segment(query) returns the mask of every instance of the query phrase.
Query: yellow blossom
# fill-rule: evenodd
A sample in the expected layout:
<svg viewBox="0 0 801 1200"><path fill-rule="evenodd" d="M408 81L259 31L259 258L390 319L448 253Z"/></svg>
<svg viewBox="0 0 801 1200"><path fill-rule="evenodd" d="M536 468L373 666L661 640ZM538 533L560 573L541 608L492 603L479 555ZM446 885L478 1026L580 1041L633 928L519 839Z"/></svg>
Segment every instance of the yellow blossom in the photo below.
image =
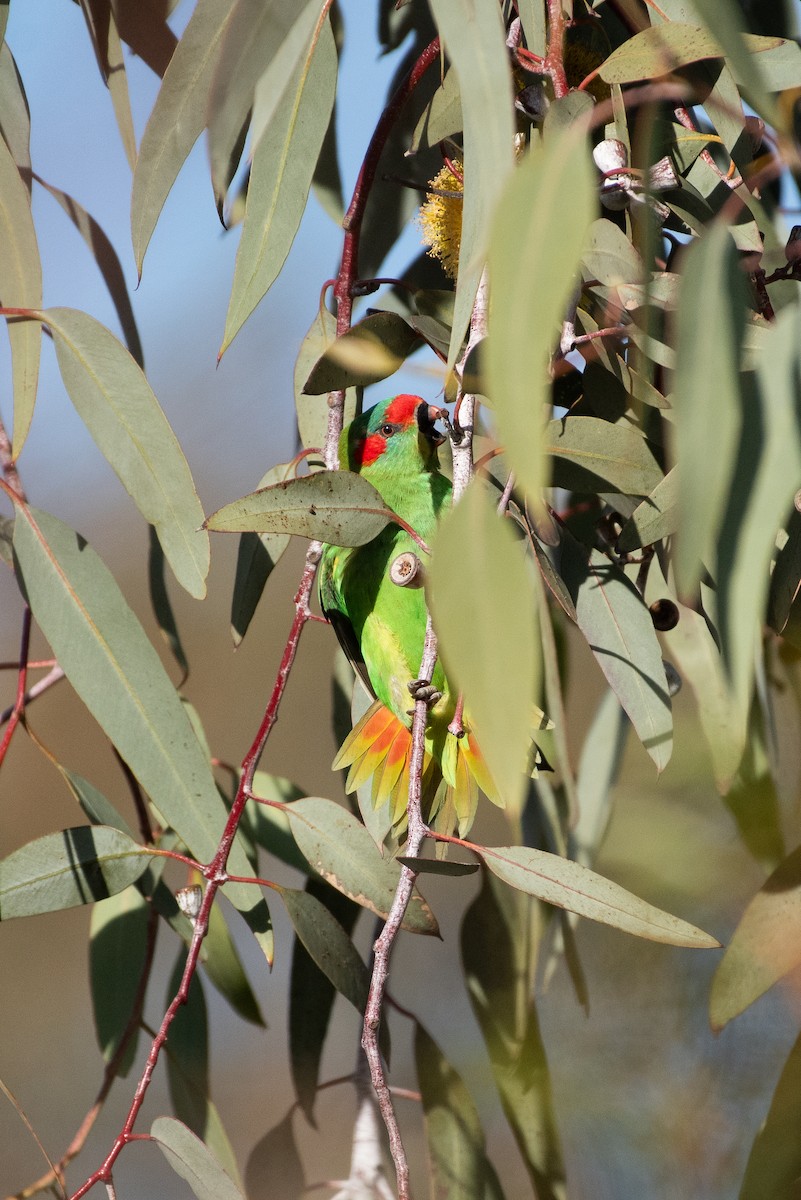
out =
<svg viewBox="0 0 801 1200"><path fill-rule="evenodd" d="M430 182L431 192L427 193L425 202L421 206L417 221L421 231L422 239L429 247L428 254L440 261L447 275L452 278L457 276L462 224L462 197L463 191L462 164L459 159L454 159L452 165L458 175L446 164Z"/></svg>

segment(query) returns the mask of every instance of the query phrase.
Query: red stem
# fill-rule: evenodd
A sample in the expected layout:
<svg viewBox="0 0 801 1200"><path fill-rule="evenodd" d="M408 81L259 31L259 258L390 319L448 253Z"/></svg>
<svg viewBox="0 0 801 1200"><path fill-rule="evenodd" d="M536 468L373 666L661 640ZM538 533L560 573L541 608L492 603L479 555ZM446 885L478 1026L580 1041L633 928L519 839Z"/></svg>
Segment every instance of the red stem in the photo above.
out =
<svg viewBox="0 0 801 1200"><path fill-rule="evenodd" d="M31 628L31 610L26 603L23 612L21 643L18 670L16 698L3 738L0 742L0 767L3 762L12 738L24 711L26 699L28 662Z"/></svg>

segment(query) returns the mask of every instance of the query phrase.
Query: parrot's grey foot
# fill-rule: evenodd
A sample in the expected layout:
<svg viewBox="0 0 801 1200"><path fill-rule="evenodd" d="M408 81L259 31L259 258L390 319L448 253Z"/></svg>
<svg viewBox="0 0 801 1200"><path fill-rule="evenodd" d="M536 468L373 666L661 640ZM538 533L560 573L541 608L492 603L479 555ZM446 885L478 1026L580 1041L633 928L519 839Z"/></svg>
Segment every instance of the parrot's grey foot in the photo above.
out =
<svg viewBox="0 0 801 1200"><path fill-rule="evenodd" d="M435 688L429 681L423 679L419 679L408 682L407 686L409 691L415 701L424 701L429 709L432 707L442 698L442 692Z"/></svg>

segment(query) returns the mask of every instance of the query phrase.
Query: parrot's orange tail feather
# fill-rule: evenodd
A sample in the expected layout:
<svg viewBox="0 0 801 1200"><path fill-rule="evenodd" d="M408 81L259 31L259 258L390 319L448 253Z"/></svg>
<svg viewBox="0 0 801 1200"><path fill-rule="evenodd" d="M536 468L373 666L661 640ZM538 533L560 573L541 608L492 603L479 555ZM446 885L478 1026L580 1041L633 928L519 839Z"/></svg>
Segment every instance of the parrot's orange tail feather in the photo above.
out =
<svg viewBox="0 0 801 1200"><path fill-rule="evenodd" d="M334 768L349 768L345 791L353 792L373 776L372 803L378 809L389 801L393 824L397 826L405 816L410 776L411 730L377 699L357 723L343 744L333 763ZM475 815L479 788L494 804L503 804L472 732L468 729L461 739L447 733L440 758L427 752L425 757L422 792L426 817L436 828L449 833L457 821L461 834L469 829Z"/></svg>

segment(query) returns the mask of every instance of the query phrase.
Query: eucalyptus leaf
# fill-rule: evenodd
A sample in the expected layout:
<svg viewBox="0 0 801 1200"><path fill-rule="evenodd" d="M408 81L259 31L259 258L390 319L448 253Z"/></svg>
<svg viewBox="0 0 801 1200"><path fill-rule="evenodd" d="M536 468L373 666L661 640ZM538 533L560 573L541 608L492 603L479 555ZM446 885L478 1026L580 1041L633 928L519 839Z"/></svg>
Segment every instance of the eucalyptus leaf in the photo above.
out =
<svg viewBox="0 0 801 1200"><path fill-rule="evenodd" d="M328 429L329 411L326 394L312 395L304 392L304 386L314 366L325 354L336 338L337 320L327 308L319 307L311 326L302 342L296 358L294 373L295 406L300 440L303 447L322 449L325 444ZM352 388L346 391L343 424L347 424L356 416L356 392Z"/></svg>
<svg viewBox="0 0 801 1200"><path fill-rule="evenodd" d="M739 1200L792 1200L801 1172L801 1153L794 1133L801 1118L801 1036L794 1043L783 1067L765 1119L758 1132L751 1148L739 1194Z"/></svg>
<svg viewBox="0 0 801 1200"><path fill-rule="evenodd" d="M474 483L437 527L428 576L428 595L447 672L462 692L484 756L500 794L514 812L523 800L531 742L531 707L535 700L539 669L535 626L536 600L531 579L510 523L498 517L489 497ZM503 611L503 622L496 618ZM472 586L481 579L481 587Z"/></svg>
<svg viewBox="0 0 801 1200"><path fill-rule="evenodd" d="M696 927L649 904L608 879L569 859L528 847L508 846L504 847L475 847L488 869L509 885L556 906L652 941L695 948L716 948L721 943Z"/></svg>
<svg viewBox="0 0 801 1200"><path fill-rule="evenodd" d="M131 199L131 220L134 255L138 273L141 277L145 254L166 199L184 163L206 124L208 101L222 43L236 0L198 0L194 10L164 74L162 84L144 130L134 172Z"/></svg>
<svg viewBox="0 0 801 1200"><path fill-rule="evenodd" d="M418 335L405 319L393 312L378 312L364 318L343 335L332 342L312 369L303 387L304 393L317 394L357 386L365 386L379 382L395 372L419 343Z"/></svg>
<svg viewBox="0 0 801 1200"><path fill-rule="evenodd" d="M488 358L489 390L500 437L520 487L537 504L541 488L545 485L542 426L550 393L549 362L575 281L585 241L596 211L594 172L582 129L574 128L552 136L543 147L533 147L513 175L498 206L491 235L490 262L493 296L489 325Z"/></svg>
<svg viewBox="0 0 801 1200"><path fill-rule="evenodd" d="M97 1039L105 1062L110 1062L118 1050L124 1035L128 1035L127 1046L118 1069L120 1076L125 1077L131 1069L136 1051L139 1032L138 1022L129 1030L142 984L148 949L149 907L139 891L130 887L93 906L89 937L89 962L92 1003Z"/></svg>
<svg viewBox="0 0 801 1200"><path fill-rule="evenodd" d="M335 888L379 916L386 918L392 903L400 876L400 867L393 861L382 858L367 830L343 807L321 798L305 798L288 805L286 809L295 839L310 866ZM411 932L438 935L438 925L426 901L415 891L412 896L401 926Z"/></svg>
<svg viewBox="0 0 801 1200"><path fill-rule="evenodd" d="M422 1099L430 1177L432 1181L432 1194L445 1200L478 1200L484 1196L485 1178L485 1161L484 1138L477 1110L464 1082L423 1027L416 1022L414 1047L417 1073Z"/></svg>
<svg viewBox="0 0 801 1200"><path fill-rule="evenodd" d="M192 595L200 599L205 595L210 556L207 534L199 528L204 517L185 456L139 365L110 331L87 314L68 308L52 308L37 314L53 333L58 361L64 383L72 401L87 428L144 517L155 527L165 554L180 583Z"/></svg>
<svg viewBox="0 0 801 1200"><path fill-rule="evenodd" d="M330 23L326 20L317 42L302 56L264 133L256 143L251 165L243 227L238 249L231 293L220 355L224 353L256 306L272 285L284 264L299 227L334 102L337 74L337 55Z"/></svg>
<svg viewBox="0 0 801 1200"><path fill-rule="evenodd" d="M0 920L43 913L96 902L124 890L145 871L153 852L138 844L119 830L105 826L78 826L35 839L0 860Z"/></svg>
<svg viewBox="0 0 801 1200"><path fill-rule="evenodd" d="M38 309L42 302L42 273L37 239L30 206L30 196L6 142L0 137L0 297L5 308ZM29 432L36 398L39 372L41 332L38 322L15 318L6 318L11 349L14 404L13 445L15 455L19 456Z"/></svg>
<svg viewBox="0 0 801 1200"><path fill-rule="evenodd" d="M246 532L241 535L238 550L230 617L231 634L235 647L240 644L247 631L270 575L289 544L289 535L281 533L264 533ZM279 464L265 473L259 484L259 489L271 486L285 477L288 469L286 464Z"/></svg>
<svg viewBox="0 0 801 1200"><path fill-rule="evenodd" d="M674 468L661 479L646 498L640 503L624 526L617 541L617 549L627 553L642 547L651 545L675 533L679 525L679 513L677 468Z"/></svg>
<svg viewBox="0 0 801 1200"><path fill-rule="evenodd" d="M394 517L374 487L364 477L345 471L321 471L311 475L283 481L250 494L221 508L205 521L206 528L218 531L293 534L345 546L363 545L372 540Z"/></svg>
<svg viewBox="0 0 801 1200"><path fill-rule="evenodd" d="M181 1122L170 1117L159 1117L153 1123L150 1130L150 1138L156 1143L174 1172L188 1183L193 1194L199 1200L246 1200L243 1192L224 1169L207 1145Z"/></svg>
<svg viewBox="0 0 801 1200"><path fill-rule="evenodd" d="M613 490L626 494L649 495L662 479L662 471L646 439L635 429L622 424L615 424L590 416L569 416L548 423L544 430L544 449L553 459L553 484L575 491Z"/></svg>
<svg viewBox="0 0 801 1200"><path fill-rule="evenodd" d="M463 118L465 183L454 316L448 360L449 370L456 362L469 324L487 250L493 212L513 166L512 148L514 135L511 78L505 32L500 10L495 4L477 5L471 0L432 0L431 9L459 86Z"/></svg>
<svg viewBox="0 0 801 1200"><path fill-rule="evenodd" d="M345 931L328 908L312 892L280 887L278 891L286 907L297 936L317 966L339 992L363 1015L371 979L368 970Z"/></svg>

